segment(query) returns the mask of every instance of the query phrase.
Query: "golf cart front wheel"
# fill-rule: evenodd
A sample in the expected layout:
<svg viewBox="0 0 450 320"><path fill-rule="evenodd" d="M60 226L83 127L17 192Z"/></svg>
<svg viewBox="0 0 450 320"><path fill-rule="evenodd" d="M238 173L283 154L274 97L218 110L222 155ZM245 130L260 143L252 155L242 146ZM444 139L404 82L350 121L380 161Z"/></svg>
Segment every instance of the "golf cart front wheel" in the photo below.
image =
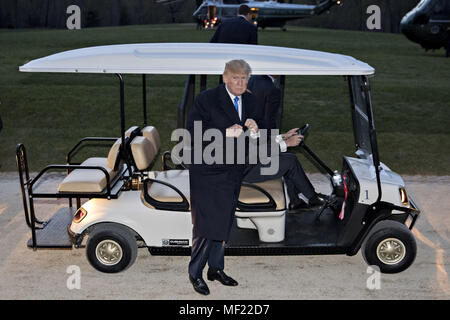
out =
<svg viewBox="0 0 450 320"><path fill-rule="evenodd" d="M373 230L369 235L362 249L363 256L368 265L374 265L379 267L381 272L386 273L398 273L408 268L413 262L416 256L417 248L415 239L411 231L402 223L394 221L383 221L376 225Z"/></svg>
<svg viewBox="0 0 450 320"><path fill-rule="evenodd" d="M106 224L95 227L91 232L88 239L86 247L86 253L88 260L93 267L101 272L110 273L116 273L125 270L133 264L137 255L137 243L135 237L127 228L112 224Z"/></svg>

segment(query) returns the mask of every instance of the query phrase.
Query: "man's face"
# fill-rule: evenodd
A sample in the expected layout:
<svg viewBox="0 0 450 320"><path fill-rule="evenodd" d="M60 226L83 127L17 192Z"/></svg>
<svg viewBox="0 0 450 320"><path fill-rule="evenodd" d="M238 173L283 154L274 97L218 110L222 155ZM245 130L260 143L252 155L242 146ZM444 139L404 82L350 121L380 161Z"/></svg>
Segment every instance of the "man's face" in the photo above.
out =
<svg viewBox="0 0 450 320"><path fill-rule="evenodd" d="M236 73L228 72L223 74L223 80L227 87L227 88L233 95L238 96L242 95L245 91L246 91L249 77L250 76L245 73Z"/></svg>

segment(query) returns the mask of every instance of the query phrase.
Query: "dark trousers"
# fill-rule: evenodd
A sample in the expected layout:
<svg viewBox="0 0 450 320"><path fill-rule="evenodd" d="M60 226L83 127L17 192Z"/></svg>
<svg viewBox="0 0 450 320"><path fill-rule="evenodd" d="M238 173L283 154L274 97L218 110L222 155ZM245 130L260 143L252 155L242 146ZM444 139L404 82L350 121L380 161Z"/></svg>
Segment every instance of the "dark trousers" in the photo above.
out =
<svg viewBox="0 0 450 320"><path fill-rule="evenodd" d="M261 167L268 166L270 165L265 165L257 164L248 166L245 171L243 181L254 183L261 182L273 179L284 177L290 201L298 198L298 193L302 193L305 197L309 199L315 195L315 190L305 173L295 154L285 152L279 154L279 169L276 174L268 175L261 175Z"/></svg>
<svg viewBox="0 0 450 320"><path fill-rule="evenodd" d="M204 238L198 237L193 237L192 242L192 247L191 258L188 269L190 276L195 279L202 277L202 273L207 261L210 268L216 270L224 270L224 242L222 241L212 240Z"/></svg>

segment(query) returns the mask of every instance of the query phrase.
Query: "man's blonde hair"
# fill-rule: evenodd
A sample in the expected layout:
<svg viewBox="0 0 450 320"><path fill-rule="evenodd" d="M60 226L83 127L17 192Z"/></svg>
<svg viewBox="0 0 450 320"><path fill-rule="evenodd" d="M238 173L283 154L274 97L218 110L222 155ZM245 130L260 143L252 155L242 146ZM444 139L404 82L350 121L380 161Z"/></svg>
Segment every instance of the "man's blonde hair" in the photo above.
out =
<svg viewBox="0 0 450 320"><path fill-rule="evenodd" d="M250 76L251 72L252 71L250 65L244 60L240 59L236 59L230 61L226 63L224 71L224 74L235 73L244 73Z"/></svg>

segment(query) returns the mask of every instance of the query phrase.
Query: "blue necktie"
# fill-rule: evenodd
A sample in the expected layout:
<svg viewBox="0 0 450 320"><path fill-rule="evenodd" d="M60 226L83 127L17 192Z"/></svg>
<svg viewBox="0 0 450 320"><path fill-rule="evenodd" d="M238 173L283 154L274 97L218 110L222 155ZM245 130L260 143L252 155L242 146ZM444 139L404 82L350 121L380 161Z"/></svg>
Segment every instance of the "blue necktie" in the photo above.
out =
<svg viewBox="0 0 450 320"><path fill-rule="evenodd" d="M235 97L234 100L234 106L238 114L239 114L239 104L238 106L239 97Z"/></svg>

